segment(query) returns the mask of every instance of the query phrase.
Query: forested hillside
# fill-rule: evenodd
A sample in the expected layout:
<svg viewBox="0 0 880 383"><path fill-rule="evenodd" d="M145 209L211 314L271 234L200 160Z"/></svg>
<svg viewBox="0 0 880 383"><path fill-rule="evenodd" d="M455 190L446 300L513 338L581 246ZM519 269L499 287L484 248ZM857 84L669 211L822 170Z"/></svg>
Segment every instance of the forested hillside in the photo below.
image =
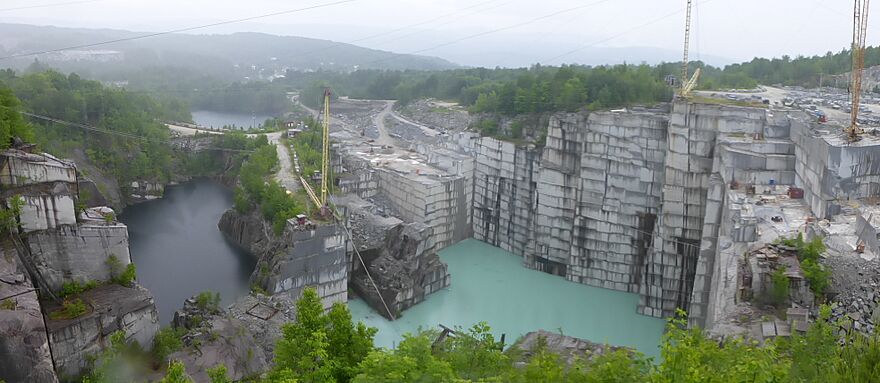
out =
<svg viewBox="0 0 880 383"><path fill-rule="evenodd" d="M133 180L144 179L161 181L170 179L172 172L172 153L167 144L161 142L169 138L170 131L158 120L165 119L189 120L190 116L186 105L173 101L160 102L148 96L105 87L98 82L84 79L75 74L65 75L51 71L19 76L9 70L0 72L0 85L10 88L21 101L23 110L57 119L86 125L126 135L134 135L144 139L136 139L33 119L29 122L34 128L34 138L43 150L65 157L80 157L84 155L104 172L112 176L122 183Z"/></svg>

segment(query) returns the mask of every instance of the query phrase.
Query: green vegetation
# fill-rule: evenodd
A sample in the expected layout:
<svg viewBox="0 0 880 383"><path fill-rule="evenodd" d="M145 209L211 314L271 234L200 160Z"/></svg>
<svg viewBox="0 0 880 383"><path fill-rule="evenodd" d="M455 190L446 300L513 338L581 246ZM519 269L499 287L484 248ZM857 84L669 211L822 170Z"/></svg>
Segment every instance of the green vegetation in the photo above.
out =
<svg viewBox="0 0 880 383"><path fill-rule="evenodd" d="M286 324L282 327L283 337L278 342L275 349L275 365L271 376L279 382L292 374L304 382L350 382L358 370L358 365L373 349L373 338L377 330L366 326L362 323L354 324L346 305L337 303L325 314L319 297L314 289L308 288L296 304L297 318L295 322Z"/></svg>
<svg viewBox="0 0 880 383"><path fill-rule="evenodd" d="M185 330L171 327L166 327L161 329L156 335L153 341L153 347L152 352L158 361L164 363L167 359L169 355L181 349L183 345L181 338L185 333Z"/></svg>
<svg viewBox="0 0 880 383"><path fill-rule="evenodd" d="M200 293L196 296L196 305L201 311L205 311L213 313L219 312L220 308L221 297L219 293L213 293L209 291L205 291Z"/></svg>
<svg viewBox="0 0 880 383"><path fill-rule="evenodd" d="M123 186L134 180L166 181L170 179L173 168L173 152L163 141L169 139L170 131L158 121L163 119L180 120L190 120L187 109L173 109L159 101L145 95L105 87L99 82L83 79L75 74L65 75L52 71L40 72L19 76L10 70L0 71L0 88L9 87L22 102L22 109L29 112L76 123L92 126L124 135L134 135L145 139L135 139L42 121L32 123L36 134L28 135L26 129L22 127L21 116L16 119L8 108L0 108L4 120L14 121L9 129L0 130L0 140L4 132L14 132L37 142L45 150L59 156L77 158L85 156L106 174L116 178ZM0 102L8 103L9 91L1 91Z"/></svg>
<svg viewBox="0 0 880 383"><path fill-rule="evenodd" d="M305 212L307 208L302 201L289 194L285 188L273 180L269 180L278 164L278 159L275 146L268 144L265 136L261 136L253 152L241 166L239 173L239 179L242 186L235 191L234 203L236 208L240 213L250 211L252 207L258 206L265 219L271 221L276 234L282 233L287 220Z"/></svg>
<svg viewBox="0 0 880 383"><path fill-rule="evenodd" d="M34 137L32 127L25 122L20 112L21 108L21 101L16 97L11 89L5 86L0 81L0 149L5 149L10 147L13 137L19 137L26 141L32 141Z"/></svg>
<svg viewBox="0 0 880 383"><path fill-rule="evenodd" d="M798 257L805 278L808 282L811 289L817 297L824 297L824 293L830 285L831 271L826 267L820 263L821 254L825 252L826 248L821 238L815 236L810 242L805 242L801 233L797 238L783 240L782 243L790 247L794 247L797 249Z"/></svg>
<svg viewBox="0 0 880 383"><path fill-rule="evenodd" d="M84 292L95 288L100 285L97 281L91 280L85 283L80 283L76 281L67 282L63 283L59 295L61 298L65 298L83 293Z"/></svg>
<svg viewBox="0 0 880 383"><path fill-rule="evenodd" d="M206 370L207 374L211 382L212 383L232 383L232 380L228 377L227 372L227 368L222 364L212 368Z"/></svg>
<svg viewBox="0 0 880 383"><path fill-rule="evenodd" d="M183 363L179 361L172 361L169 365L166 375L158 383L194 383L194 381L186 374L185 367Z"/></svg>
<svg viewBox="0 0 880 383"><path fill-rule="evenodd" d="M769 293L769 298L770 302L778 306L784 305L789 296L789 278L785 275L786 269L783 265L775 270L771 275L771 287Z"/></svg>
<svg viewBox="0 0 880 383"><path fill-rule="evenodd" d="M648 359L640 353L623 349L592 357L588 360L576 358L570 365L540 341L527 358L516 345L503 352L485 322L466 330L458 328L456 335L434 345L437 331L426 331L405 335L395 349L374 348L372 340L376 330L353 322L346 306L338 304L328 313L324 313L320 300L313 289L307 289L297 305L297 321L283 325L283 337L277 342L273 369L261 378L250 378L245 381L260 383L312 383L355 382L359 383L420 382L605 383L649 382L654 383L801 382L880 382L880 333L869 336L853 335L840 344L834 324L828 322L832 309L823 305L818 319L805 334L759 343L731 337L721 342L710 337L699 328L688 328L683 313L669 321L660 345L660 360ZM125 345L122 331L111 334L111 346L97 358L94 371L82 381L90 383L130 381L134 378L119 375L121 371L138 370L130 365L120 367L135 347ZM170 361L165 378L166 382L188 382L184 367L179 361ZM219 365L207 371L212 383L228 383L230 379L224 366ZM166 329L160 336L174 343L177 336Z"/></svg>
<svg viewBox="0 0 880 383"><path fill-rule="evenodd" d="M8 298L1 301L0 302L0 310L10 310L14 311L17 307L17 301L13 298Z"/></svg>
<svg viewBox="0 0 880 383"><path fill-rule="evenodd" d="M134 264L130 263L123 267L120 260L114 255L110 255L105 262L110 269L111 275L111 282L118 284L125 287L130 287L136 278L136 268Z"/></svg>
<svg viewBox="0 0 880 383"><path fill-rule="evenodd" d="M67 299L63 301L62 308L54 311L49 314L50 319L55 320L64 320L73 319L82 316L88 311L88 307L81 299L78 298L74 299Z"/></svg>
<svg viewBox="0 0 880 383"><path fill-rule="evenodd" d="M5 208L0 208L0 233L11 233L18 227L18 218L20 215L21 209L24 205L24 201L20 196L16 195L9 199L7 203L9 205Z"/></svg>

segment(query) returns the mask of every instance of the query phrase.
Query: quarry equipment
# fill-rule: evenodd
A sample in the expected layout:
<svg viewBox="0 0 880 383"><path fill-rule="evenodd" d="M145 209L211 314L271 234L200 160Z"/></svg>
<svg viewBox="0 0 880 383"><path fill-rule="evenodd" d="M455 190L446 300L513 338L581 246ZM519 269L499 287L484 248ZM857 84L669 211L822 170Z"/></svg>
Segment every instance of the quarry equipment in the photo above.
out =
<svg viewBox="0 0 880 383"><path fill-rule="evenodd" d="M854 0L854 8L853 39L851 48L852 62L850 92L851 102L852 106L851 111L851 121L850 126L846 129L847 137L851 142L859 140L862 133L861 129L858 125L858 116L860 108L861 91L864 63L864 57L866 46L866 36L869 0Z"/></svg>
<svg viewBox="0 0 880 383"><path fill-rule="evenodd" d="M321 210L321 215L325 217L330 216L327 198L330 186L330 170L329 172L330 153L329 149L330 145L329 137L330 123L330 100L331 92L330 88L325 88L324 95L324 103L322 123L322 161L320 175L321 188L318 194L305 179L300 174L300 180L306 192L317 208Z"/></svg>
<svg viewBox="0 0 880 383"><path fill-rule="evenodd" d="M684 51L682 63L682 69L681 86L679 95L686 98L695 87L699 78L701 72L701 68L697 68L692 77L688 80L689 50L689 44L691 24L692 6L692 0L688 0L686 8L686 19L684 41Z"/></svg>

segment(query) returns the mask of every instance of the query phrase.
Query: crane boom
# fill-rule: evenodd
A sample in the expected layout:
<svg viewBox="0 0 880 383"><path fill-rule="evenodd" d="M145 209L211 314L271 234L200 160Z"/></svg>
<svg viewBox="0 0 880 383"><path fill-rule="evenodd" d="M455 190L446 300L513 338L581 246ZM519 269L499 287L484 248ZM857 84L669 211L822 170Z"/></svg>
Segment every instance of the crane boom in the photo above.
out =
<svg viewBox="0 0 880 383"><path fill-rule="evenodd" d="M331 92L330 88L326 88L324 94L324 117L322 123L323 132L322 147L323 154L322 157L321 183L320 198L320 202L322 206L327 206L327 198L330 182L329 181L330 176L329 171L330 153L329 149L330 145L329 139L330 121L330 100Z"/></svg>
<svg viewBox="0 0 880 383"><path fill-rule="evenodd" d="M860 103L864 62L864 54L866 46L866 37L869 0L854 0L854 11L853 38L851 50L852 58L851 83L850 85L851 111L851 122L849 127L846 132L850 141L858 141L861 130L858 125L858 116L860 108Z"/></svg>
<svg viewBox="0 0 880 383"><path fill-rule="evenodd" d="M686 82L687 83L689 68L688 70L689 60L689 43L691 23L692 0L688 0L686 10L686 21L684 35L684 50L682 64L682 73L681 77L682 95L687 95L684 91Z"/></svg>
<svg viewBox="0 0 880 383"><path fill-rule="evenodd" d="M693 76L689 78L689 44L691 27L692 13L692 0L688 0L686 8L686 20L684 34L684 50L682 64L682 69L680 83L679 95L682 97L687 97L696 86L700 75L700 70L698 69L694 72Z"/></svg>

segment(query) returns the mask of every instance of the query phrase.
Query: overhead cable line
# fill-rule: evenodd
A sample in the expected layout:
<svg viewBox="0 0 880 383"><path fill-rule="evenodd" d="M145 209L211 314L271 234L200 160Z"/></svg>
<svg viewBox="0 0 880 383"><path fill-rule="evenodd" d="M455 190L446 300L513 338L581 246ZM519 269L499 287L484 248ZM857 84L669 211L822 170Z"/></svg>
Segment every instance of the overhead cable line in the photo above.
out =
<svg viewBox="0 0 880 383"><path fill-rule="evenodd" d="M490 30L469 35L425 48L405 53L411 55L417 54L437 49L443 47L455 44L468 40L492 34L503 31L517 28L531 24L563 14L594 6L604 3L612 0L600 0L595 2L574 7L564 9L537 17L521 22ZM365 64L372 64L389 60L393 58L385 58L368 62Z"/></svg>
<svg viewBox="0 0 880 383"><path fill-rule="evenodd" d="M340 0L332 2L323 3L306 7L269 13L260 15L217 22L208 24L165 31L130 37L109 40L100 42L76 45L66 47L26 53L13 54L8 56L0 57L0 61L17 58L78 49L87 48L109 44L124 42L165 35L184 32L224 25L239 23L258 19L289 14L328 7L358 1L356 0Z"/></svg>
<svg viewBox="0 0 880 383"><path fill-rule="evenodd" d="M4 12L22 10L44 8L54 7L61 6L73 5L105 1L107 0L80 0L78 1L73 1L53 3L34 5L19 6L15 7L4 8L0 8L0 12Z"/></svg>
<svg viewBox="0 0 880 383"><path fill-rule="evenodd" d="M686 11L686 8L681 8L672 12L671 12L642 24L605 38L593 42L589 44L583 45L546 60L542 60L543 63L550 63L558 59L565 57L582 50L614 39L624 35L643 28L652 25L676 15ZM715 0L706 0L701 2L704 5Z"/></svg>
<svg viewBox="0 0 880 383"><path fill-rule="evenodd" d="M163 144L171 146L174 145L171 141L151 138L129 133L109 130L96 127L89 125L67 121L43 115L22 111L17 111L22 115L43 121L55 123L62 125L90 131L119 136L125 138L147 142ZM252 150L233 149L213 147L205 147L201 150L227 151L231 152L252 153ZM15 110L15 109L0 104L0 107Z"/></svg>
<svg viewBox="0 0 880 383"><path fill-rule="evenodd" d="M489 0L467 7L458 10L454 12L449 13L426 20L387 31L367 36L346 42L338 42L333 44L333 45L317 49L302 53L302 55L307 55L325 51L343 45L348 45L367 40L388 35L411 28L429 24L467 10L475 8L498 1L499 0ZM393 39L388 41L393 41Z"/></svg>

